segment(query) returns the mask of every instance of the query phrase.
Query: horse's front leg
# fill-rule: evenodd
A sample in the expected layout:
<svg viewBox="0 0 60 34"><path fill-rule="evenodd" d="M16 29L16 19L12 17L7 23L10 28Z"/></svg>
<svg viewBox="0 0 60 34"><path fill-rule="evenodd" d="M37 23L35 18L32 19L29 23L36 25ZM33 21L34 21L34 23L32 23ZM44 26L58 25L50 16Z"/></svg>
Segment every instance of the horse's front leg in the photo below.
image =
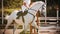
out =
<svg viewBox="0 0 60 34"><path fill-rule="evenodd" d="M34 28L34 33L38 34L38 28L39 30L37 23L34 21L33 20L32 25Z"/></svg>
<svg viewBox="0 0 60 34"><path fill-rule="evenodd" d="M27 22L25 22L23 26L24 26L24 31L26 34L28 27L29 23Z"/></svg>
<svg viewBox="0 0 60 34"><path fill-rule="evenodd" d="M37 19L36 16L32 23L32 27L33 25L37 30L38 28L38 26L36 20Z"/></svg>

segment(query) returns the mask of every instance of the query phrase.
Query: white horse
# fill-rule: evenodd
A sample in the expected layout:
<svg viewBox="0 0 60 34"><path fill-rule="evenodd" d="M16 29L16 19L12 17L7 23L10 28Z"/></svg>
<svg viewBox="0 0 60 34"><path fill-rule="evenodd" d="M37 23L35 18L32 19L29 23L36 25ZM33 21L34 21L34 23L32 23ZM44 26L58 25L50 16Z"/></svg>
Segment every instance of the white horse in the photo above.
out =
<svg viewBox="0 0 60 34"><path fill-rule="evenodd" d="M32 26L33 26L38 29L38 27L35 21L36 21L35 16L36 18L36 14L39 9L40 13L44 13L42 14L45 15L46 9L46 4L45 3L41 1L36 1L38 2L34 2L28 10L28 12L24 17L23 15L24 19L24 31L26 32L28 27L27 27L32 21ZM15 18L19 17L17 15L17 14L19 11L18 10L14 10L9 16L7 20L8 21L6 26L5 29L5 31L8 27L13 21L14 19L16 23L20 25L16 20L19 20ZM22 16L20 16L19 19L22 23ZM20 11L21 11L21 10L20 9Z"/></svg>

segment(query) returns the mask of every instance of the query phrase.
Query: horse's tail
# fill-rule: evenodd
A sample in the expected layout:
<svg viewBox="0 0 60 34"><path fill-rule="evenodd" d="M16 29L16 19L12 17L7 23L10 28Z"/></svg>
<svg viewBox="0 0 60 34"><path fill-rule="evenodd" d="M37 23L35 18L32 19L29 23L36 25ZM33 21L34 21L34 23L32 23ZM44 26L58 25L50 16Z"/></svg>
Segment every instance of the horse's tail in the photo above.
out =
<svg viewBox="0 0 60 34"><path fill-rule="evenodd" d="M9 16L8 15L4 18L8 20Z"/></svg>

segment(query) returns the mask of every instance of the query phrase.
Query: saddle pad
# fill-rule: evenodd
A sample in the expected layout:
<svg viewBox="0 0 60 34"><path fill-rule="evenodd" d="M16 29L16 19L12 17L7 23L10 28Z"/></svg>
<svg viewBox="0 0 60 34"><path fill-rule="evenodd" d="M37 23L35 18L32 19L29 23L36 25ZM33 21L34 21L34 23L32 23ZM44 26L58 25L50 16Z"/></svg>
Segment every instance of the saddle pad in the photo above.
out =
<svg viewBox="0 0 60 34"><path fill-rule="evenodd" d="M18 15L17 19L21 16L25 16L28 12L28 10L23 11L25 12L20 11L17 13L17 17Z"/></svg>

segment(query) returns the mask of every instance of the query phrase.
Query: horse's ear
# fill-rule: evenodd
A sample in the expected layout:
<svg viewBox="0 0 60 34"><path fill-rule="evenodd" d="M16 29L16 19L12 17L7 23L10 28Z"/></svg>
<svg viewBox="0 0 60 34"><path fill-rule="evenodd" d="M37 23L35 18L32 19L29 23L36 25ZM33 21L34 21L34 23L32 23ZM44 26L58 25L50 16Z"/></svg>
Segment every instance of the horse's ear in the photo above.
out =
<svg viewBox="0 0 60 34"><path fill-rule="evenodd" d="M39 9L36 14L37 17L40 17L41 15Z"/></svg>

